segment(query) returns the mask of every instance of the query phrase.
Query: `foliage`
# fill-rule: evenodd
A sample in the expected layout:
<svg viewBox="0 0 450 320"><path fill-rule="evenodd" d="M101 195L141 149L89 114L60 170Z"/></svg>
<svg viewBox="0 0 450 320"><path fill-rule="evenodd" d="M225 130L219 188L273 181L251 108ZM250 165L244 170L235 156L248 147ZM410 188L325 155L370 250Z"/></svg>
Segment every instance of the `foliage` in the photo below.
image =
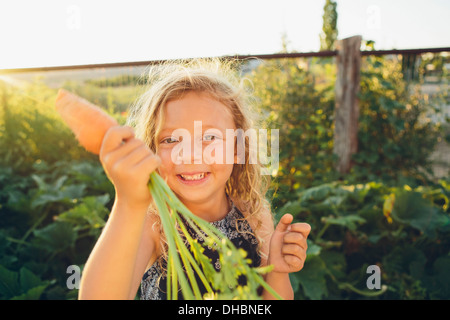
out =
<svg viewBox="0 0 450 320"><path fill-rule="evenodd" d="M261 64L253 73L251 79L270 128L280 128L280 170L273 182L272 204L279 217L286 212L295 214L297 221L305 221L313 225L307 259L304 270L291 276L297 298L326 299L390 298L394 299L449 298L448 277L442 274L442 268L448 267L448 181L441 180L437 185L432 178L430 157L441 129L440 124L429 121L429 114L439 112L427 97L407 86L403 79L400 65L396 60L369 57L365 59L361 76L360 113L358 137L359 151L354 156L354 164L350 174L342 176L335 171L332 150L334 99L333 90L334 70L329 60L283 60ZM367 265L377 264L382 267L383 282L388 286L377 292L366 289ZM403 191L403 185L410 185L415 191ZM439 291L438 282L441 277L443 289ZM395 208L389 211L389 203L395 203ZM432 204L426 199L434 199Z"/></svg>
<svg viewBox="0 0 450 320"><path fill-rule="evenodd" d="M0 299L71 299L76 298L77 293L68 289L66 285L67 276L66 272L67 266L84 264L104 224L112 204L113 188L98 161L78 146L73 136L55 114L53 97L57 93L41 84L34 84L28 87L13 88L8 86L3 88L3 109L0 142L2 155L0 164Z"/></svg>
<svg viewBox="0 0 450 320"><path fill-rule="evenodd" d="M333 150L334 89L335 69L328 59L318 63L317 59L308 61L296 59L265 62L253 71L251 78L255 88L255 94L258 98L269 128L280 128L280 170L273 183L274 189L272 197L275 209L290 200L295 191L323 183L344 179L350 183L377 181L385 181L391 184L406 183L416 185L432 183L429 178L432 174L430 156L433 151L442 128L440 124L429 120L429 114L438 112L439 108L418 91L412 92L403 80L400 64L396 61L380 57L368 57L363 64L361 77L360 112L358 135L358 151L353 158L353 166L349 175L343 176L336 172L334 165L336 159Z"/></svg>
<svg viewBox="0 0 450 320"><path fill-rule="evenodd" d="M83 83L72 81L66 81L62 87L82 97L95 104L104 107L109 113L121 115L124 122L128 108L137 98L142 86L138 84L134 85L119 86L117 81L113 81L113 85L106 85L100 80L94 80Z"/></svg>
<svg viewBox="0 0 450 320"><path fill-rule="evenodd" d="M0 81L0 92L2 96L2 107L0 111L0 163L6 166L10 166L22 173L28 173L31 167L36 160L52 163L59 160L79 159L88 157L87 153L84 153L73 138L71 133L62 122L58 121L58 116L51 105L54 105L55 92L47 87L42 83L37 83L33 85L20 87L12 87ZM66 153L59 153L54 150L67 150Z"/></svg>
<svg viewBox="0 0 450 320"><path fill-rule="evenodd" d="M306 69L301 60L286 60L270 61L264 63L254 70L251 78L260 107L266 113L265 125L272 129L279 129L279 153L280 168L274 183L273 206L276 208L291 197L297 189L334 180L337 176L333 168L335 158L332 153L332 119L334 107L332 88L329 83L320 84L327 77L333 77L333 70L327 66L321 70L322 74L316 74Z"/></svg>
<svg viewBox="0 0 450 320"><path fill-rule="evenodd" d="M62 161L49 165L43 162L35 163L31 176L20 176L9 168L2 168L0 175L1 184L0 191L1 200L0 215L0 243L1 257L0 284L6 278L15 283L16 289L7 292L0 290L0 298L9 298L28 293L24 290L34 288L20 287L16 276L11 278L10 272L20 272L25 267L26 272L46 285L45 292L39 291L39 296L32 296L36 298L59 299L73 298L73 293L66 288L66 270L69 265L83 265L92 249L93 245L105 223L111 204L113 190L102 169L95 161L84 160L82 161Z"/></svg>
<svg viewBox="0 0 450 320"><path fill-rule="evenodd" d="M450 62L450 57L444 53L429 53L422 56L419 63L418 72L424 82L436 82L438 83L442 81L448 83L450 79L450 71L448 67L444 66Z"/></svg>
<svg viewBox="0 0 450 320"><path fill-rule="evenodd" d="M349 185L339 182L333 182L310 188L298 193L296 201L290 201L279 210L278 217L287 212L294 214L297 221L305 221L311 224L312 230L308 244L307 259L303 270L290 276L295 286L295 294L297 299L356 299L363 298L398 299L447 299L450 295L450 277L446 273L450 266L450 212L449 208L450 186L449 181L440 180L436 187L418 187L413 189L406 185L402 187L390 187L381 183L371 182L364 184ZM369 290L366 285L366 281L369 276L366 271L369 265L378 265L381 269L381 280L383 287L379 290Z"/></svg>
<svg viewBox="0 0 450 320"><path fill-rule="evenodd" d="M438 108L429 101L426 101L426 97L417 90L411 92L412 88L404 82L399 62L377 57L368 57L364 64L361 77L360 108L358 139L358 152L354 157L355 164L352 174L357 181L390 181L395 180L402 183L416 184L427 183L427 174L432 176L430 156L437 142L437 138L441 130L440 124L430 121L429 114Z"/></svg>
<svg viewBox="0 0 450 320"><path fill-rule="evenodd" d="M334 87L335 69L331 59L289 60L266 61L253 71L251 76L261 113L269 128L280 129L280 171L273 181L270 197L277 219L285 212L293 213L296 221L307 221L312 227L304 270L290 275L297 299L448 299L450 295L449 274L450 263L449 210L450 184L448 178L437 181L428 173L431 164L429 157L441 128L437 124L427 121L427 114L435 111L431 101L404 84L399 63L385 58L366 58L362 72L360 104L359 152L355 155L353 170L343 177L334 170L333 137ZM0 81L0 299L76 299L78 291L67 288L67 266L74 265L83 266L104 225L113 202L114 190L97 159L80 148L74 138L53 110L56 91L40 83L15 88ZM120 122L125 119L123 113L140 89L127 86L103 87L96 84L66 83L65 87L115 112ZM368 266L377 264L381 269L382 290L369 290L366 285Z"/></svg>
<svg viewBox="0 0 450 320"><path fill-rule="evenodd" d="M108 78L92 79L85 81L85 84L90 85L98 86L99 87L121 87L125 86L144 85L146 84L144 78L139 76L133 75L122 75L113 77Z"/></svg>

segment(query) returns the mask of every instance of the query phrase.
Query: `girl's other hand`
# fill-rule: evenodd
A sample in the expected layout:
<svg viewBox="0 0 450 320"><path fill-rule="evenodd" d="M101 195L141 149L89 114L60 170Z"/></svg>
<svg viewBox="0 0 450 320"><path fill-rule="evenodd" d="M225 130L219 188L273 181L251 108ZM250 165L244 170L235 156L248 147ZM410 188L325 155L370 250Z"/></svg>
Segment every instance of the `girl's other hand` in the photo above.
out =
<svg viewBox="0 0 450 320"><path fill-rule="evenodd" d="M136 138L132 128L127 126L114 126L107 131L103 140L100 152L100 160L108 177L114 185L117 199L121 199L134 206L142 206L146 208L151 204L151 195L148 186L149 176L161 163L160 158L152 152L148 146L142 141Z"/></svg>
<svg viewBox="0 0 450 320"><path fill-rule="evenodd" d="M306 258L307 244L307 238L311 229L310 225L306 223L297 223L291 224L293 220L293 216L290 214L285 214L280 220L271 237L268 261L268 265L274 265L273 272L286 273L296 272L302 269Z"/></svg>

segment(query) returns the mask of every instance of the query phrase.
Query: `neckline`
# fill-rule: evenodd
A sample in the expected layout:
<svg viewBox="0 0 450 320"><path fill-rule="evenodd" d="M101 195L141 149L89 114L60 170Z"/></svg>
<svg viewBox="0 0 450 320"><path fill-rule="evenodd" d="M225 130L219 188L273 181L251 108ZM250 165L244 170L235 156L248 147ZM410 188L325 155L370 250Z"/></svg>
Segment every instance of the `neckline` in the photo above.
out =
<svg viewBox="0 0 450 320"><path fill-rule="evenodd" d="M229 211L223 218L215 221L209 222L209 223L214 225L223 223L225 221L236 212L237 209L233 201L228 197L226 198L228 198L231 209Z"/></svg>

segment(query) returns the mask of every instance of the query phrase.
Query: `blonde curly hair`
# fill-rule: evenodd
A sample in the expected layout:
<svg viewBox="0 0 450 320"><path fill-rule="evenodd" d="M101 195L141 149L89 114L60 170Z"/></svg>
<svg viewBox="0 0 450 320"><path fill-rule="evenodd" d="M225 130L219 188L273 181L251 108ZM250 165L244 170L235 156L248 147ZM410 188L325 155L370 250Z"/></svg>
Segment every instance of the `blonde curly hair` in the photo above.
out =
<svg viewBox="0 0 450 320"><path fill-rule="evenodd" d="M158 136L163 126L165 105L170 101L180 99L185 94L191 91L206 93L229 108L233 117L236 128L241 129L245 132L256 125L262 124L262 120L257 118L258 113L254 111L254 101L251 94L251 85L246 85L247 79L240 76L239 70L240 62L235 60L215 58L171 61L160 64L149 66L146 75L147 86L144 92L131 108L127 124L134 127L136 136L146 142L153 152L158 153ZM257 222L255 233L261 225L261 214L268 209L270 210L270 205L266 198L266 193L270 183L270 176L261 174L262 166L259 162L255 164L249 162L250 145L248 137L245 135L245 163L233 165L233 170L225 186L225 191L247 220L251 217ZM161 238L162 244L161 249L164 256L166 245L163 233ZM156 208L150 207L151 211L157 215Z"/></svg>

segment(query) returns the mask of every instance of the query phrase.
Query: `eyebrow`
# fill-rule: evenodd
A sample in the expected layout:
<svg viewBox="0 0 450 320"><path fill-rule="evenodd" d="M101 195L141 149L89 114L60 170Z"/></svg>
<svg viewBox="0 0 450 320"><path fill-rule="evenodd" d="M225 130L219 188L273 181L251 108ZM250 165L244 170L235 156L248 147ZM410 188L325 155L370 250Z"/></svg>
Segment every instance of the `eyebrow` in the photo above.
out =
<svg viewBox="0 0 450 320"><path fill-rule="evenodd" d="M225 131L225 128L217 128L217 126L207 125L203 125L202 123L202 130L204 131L212 128L217 129L221 131ZM165 128L160 131L160 134L162 134L166 132L172 132L176 130L181 128Z"/></svg>
<svg viewBox="0 0 450 320"><path fill-rule="evenodd" d="M166 132L167 131L172 132L178 128L165 128L161 130L160 133Z"/></svg>

